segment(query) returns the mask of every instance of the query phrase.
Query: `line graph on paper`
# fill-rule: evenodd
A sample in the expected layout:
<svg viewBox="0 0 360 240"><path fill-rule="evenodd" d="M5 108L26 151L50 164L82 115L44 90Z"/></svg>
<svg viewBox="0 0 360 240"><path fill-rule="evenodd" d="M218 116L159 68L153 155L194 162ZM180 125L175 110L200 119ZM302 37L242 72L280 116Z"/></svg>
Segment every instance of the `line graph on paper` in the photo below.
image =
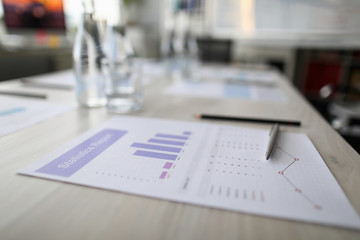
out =
<svg viewBox="0 0 360 240"><path fill-rule="evenodd" d="M320 211L324 208L319 200L317 191L320 191L309 180L316 182L316 173L311 170L311 161L305 157L301 158L302 154L296 146L288 142L284 139L278 143L274 152L270 160L266 161L264 157L266 143L259 142L260 136L263 132L254 130L234 128L232 127L221 127L217 133L216 140L208 157L208 161L203 180L200 195L217 199L233 201L258 205L270 205L275 202L282 203L286 206L298 205L300 204Z"/></svg>
<svg viewBox="0 0 360 240"><path fill-rule="evenodd" d="M290 163L283 169L279 171L278 170L278 174L282 176L294 189L294 191L300 195L305 199L311 204L313 205L315 209L320 210L322 210L323 207L312 200L310 196L309 196L300 188L296 185L296 183L291 180L291 176L289 176L286 174L288 169L291 167L293 168L296 167L296 163L297 163L301 160L298 158L293 156L289 153L279 146L276 146L276 150L282 153L284 156L289 157Z"/></svg>

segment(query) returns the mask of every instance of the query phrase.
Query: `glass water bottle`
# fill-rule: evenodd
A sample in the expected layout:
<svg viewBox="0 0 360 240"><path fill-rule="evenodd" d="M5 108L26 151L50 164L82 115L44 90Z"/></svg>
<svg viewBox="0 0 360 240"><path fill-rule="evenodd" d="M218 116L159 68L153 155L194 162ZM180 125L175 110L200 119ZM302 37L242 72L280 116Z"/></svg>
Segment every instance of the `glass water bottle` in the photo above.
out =
<svg viewBox="0 0 360 240"><path fill-rule="evenodd" d="M104 58L104 54L102 48L98 21L96 20L93 0L82 0L83 10L74 45L73 54L74 71L76 80L76 91L77 99L80 105L86 107L98 107L106 105L106 98L104 92L104 87L105 81L101 69L101 62Z"/></svg>

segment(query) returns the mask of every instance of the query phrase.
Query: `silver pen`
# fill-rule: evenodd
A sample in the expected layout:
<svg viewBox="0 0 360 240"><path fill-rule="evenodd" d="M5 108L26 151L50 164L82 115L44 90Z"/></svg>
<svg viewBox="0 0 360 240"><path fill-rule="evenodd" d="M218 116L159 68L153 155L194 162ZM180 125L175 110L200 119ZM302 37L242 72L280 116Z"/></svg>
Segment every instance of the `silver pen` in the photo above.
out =
<svg viewBox="0 0 360 240"><path fill-rule="evenodd" d="M266 154L266 160L268 160L273 150L274 146L279 130L279 124L274 124L271 129L269 135L269 140L267 149Z"/></svg>

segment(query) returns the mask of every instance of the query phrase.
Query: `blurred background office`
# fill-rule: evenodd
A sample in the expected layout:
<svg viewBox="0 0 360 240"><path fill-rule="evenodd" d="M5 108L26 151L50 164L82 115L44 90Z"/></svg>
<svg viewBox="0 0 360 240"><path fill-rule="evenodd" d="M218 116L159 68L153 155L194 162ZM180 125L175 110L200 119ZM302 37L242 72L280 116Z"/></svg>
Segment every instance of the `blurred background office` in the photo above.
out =
<svg viewBox="0 0 360 240"><path fill-rule="evenodd" d="M105 22L111 12L118 11L126 26L126 33L137 57L163 59L177 55L194 54L202 63L213 63L251 65L265 65L276 69L284 74L287 78L349 142L355 149L360 150L360 17L360 0L173 0L95 0L95 7L99 17ZM81 1L61 0L2 0L0 11L0 81L72 68L72 49L81 11ZM172 41L175 36L179 41Z"/></svg>

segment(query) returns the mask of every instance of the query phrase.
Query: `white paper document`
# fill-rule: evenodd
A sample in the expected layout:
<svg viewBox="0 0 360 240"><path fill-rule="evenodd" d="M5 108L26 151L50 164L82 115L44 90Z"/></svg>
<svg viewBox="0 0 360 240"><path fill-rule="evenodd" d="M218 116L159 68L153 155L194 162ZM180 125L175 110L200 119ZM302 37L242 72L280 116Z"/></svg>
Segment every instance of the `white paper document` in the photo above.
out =
<svg viewBox="0 0 360 240"><path fill-rule="evenodd" d="M75 76L73 70L67 70L65 71L61 71L54 73L35 76L22 80L24 85L24 86L44 88L53 89L57 89L70 90L76 88L76 81ZM151 84L155 79L165 75L165 69L161 63L142 60L144 61L140 61L142 68L142 79L141 81L144 86Z"/></svg>
<svg viewBox="0 0 360 240"><path fill-rule="evenodd" d="M212 79L218 79L231 80L236 81L240 83L242 82L255 83L261 83L270 85L273 84L280 79L279 75L275 71L262 69L250 69L230 67L221 67L207 66L203 66L197 70L199 71L195 73L198 79L199 78L203 80Z"/></svg>
<svg viewBox="0 0 360 240"><path fill-rule="evenodd" d="M260 101L282 102L286 102L286 97L282 91L278 87L274 86L266 86L256 85L242 84L231 82L210 82L202 81L198 82L184 81L177 81L164 90L164 93L169 95L192 96L192 97L213 98L233 98L249 100Z"/></svg>
<svg viewBox="0 0 360 240"><path fill-rule="evenodd" d="M42 101L18 99L13 97L4 97L0 96L0 137L19 130L23 129L32 125L51 118L74 108L74 106L71 106L59 104L55 104Z"/></svg>
<svg viewBox="0 0 360 240"><path fill-rule="evenodd" d="M138 60L138 61L141 65L141 84L144 86L150 85L151 84L158 79L164 77L166 74L166 68L165 68L163 63L149 60Z"/></svg>
<svg viewBox="0 0 360 240"><path fill-rule="evenodd" d="M66 89L70 90L74 88L75 88L75 78L74 74L72 70L68 70L64 71L60 71L55 73L36 76L34 76L24 80L24 86L42 87L47 88L62 89Z"/></svg>
<svg viewBox="0 0 360 240"><path fill-rule="evenodd" d="M242 127L131 117L115 117L95 129L91 130L18 172L23 174L122 192L223 209L273 217L351 228L360 229L360 218L354 209L309 139L305 134L281 132L269 161L264 159L269 131Z"/></svg>

